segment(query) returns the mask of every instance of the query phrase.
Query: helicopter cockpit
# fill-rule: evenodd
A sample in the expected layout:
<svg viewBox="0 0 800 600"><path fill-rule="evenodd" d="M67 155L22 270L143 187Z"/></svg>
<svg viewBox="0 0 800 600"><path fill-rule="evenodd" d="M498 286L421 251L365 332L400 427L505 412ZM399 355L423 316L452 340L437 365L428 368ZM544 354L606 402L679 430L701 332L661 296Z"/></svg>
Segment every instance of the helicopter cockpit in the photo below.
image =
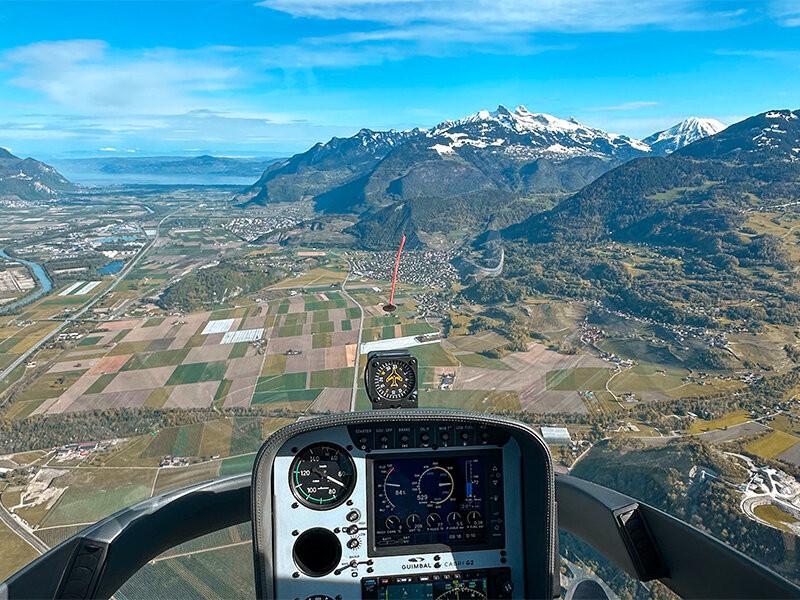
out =
<svg viewBox="0 0 800 600"><path fill-rule="evenodd" d="M325 600L409 598L460 599L560 597L558 529L573 533L641 582L658 580L680 597L727 598L800 598L800 588L723 543L661 511L609 489L566 475L555 475L548 446L532 427L503 417L469 412L417 409L417 362L408 352L371 352L364 373L364 384L374 410L303 419L272 434L261 446L252 473L208 482L152 498L90 526L54 548L0 585L0 598L109 598L144 564L170 547L238 523L252 522L256 597ZM571 592L569 597L604 597L602 588Z"/></svg>

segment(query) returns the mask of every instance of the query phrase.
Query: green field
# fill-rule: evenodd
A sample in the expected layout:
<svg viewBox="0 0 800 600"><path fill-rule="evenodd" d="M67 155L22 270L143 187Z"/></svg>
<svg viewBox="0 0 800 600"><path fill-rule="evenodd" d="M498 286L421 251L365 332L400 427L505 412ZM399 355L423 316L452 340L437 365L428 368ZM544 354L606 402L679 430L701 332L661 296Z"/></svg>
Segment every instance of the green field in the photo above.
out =
<svg viewBox="0 0 800 600"><path fill-rule="evenodd" d="M174 350L166 350L135 355L130 358L121 369L121 371L126 371L158 367L178 365L185 359L189 352L189 349L178 349Z"/></svg>
<svg viewBox="0 0 800 600"><path fill-rule="evenodd" d="M181 427L178 430L178 434L174 444L172 454L176 456L197 456L199 451L200 442L204 425L203 423L198 423Z"/></svg>
<svg viewBox="0 0 800 600"><path fill-rule="evenodd" d="M322 321L318 322L314 322L311 326L311 334L328 333L332 333L334 330L334 323L330 321Z"/></svg>
<svg viewBox="0 0 800 600"><path fill-rule="evenodd" d="M519 411L520 407L519 398L515 392L495 392L480 390L421 390L419 394L419 407L424 408L441 408L485 412Z"/></svg>
<svg viewBox="0 0 800 600"><path fill-rule="evenodd" d="M303 324L298 324L296 325L285 325L278 328L275 332L276 337L290 337L299 336L303 335Z"/></svg>
<svg viewBox="0 0 800 600"><path fill-rule="evenodd" d="M730 426L746 422L749 418L747 411L741 410L726 415L718 419L710 420L697 419L689 426L688 433L693 434L720 429L725 429Z"/></svg>
<svg viewBox="0 0 800 600"><path fill-rule="evenodd" d="M36 400L42 400L56 397L60 395L68 388L75 383L85 370L45 374L39 377L29 386L24 390L16 401L21 402Z"/></svg>
<svg viewBox="0 0 800 600"><path fill-rule="evenodd" d="M410 350L411 354L416 357L419 362L420 366L454 366L458 365L457 360L438 343L431 343L412 347Z"/></svg>
<svg viewBox="0 0 800 600"><path fill-rule="evenodd" d="M253 452L257 451L263 441L262 424L258 418L236 417L234 422L230 440L230 455L236 455Z"/></svg>
<svg viewBox="0 0 800 600"><path fill-rule="evenodd" d="M229 355L229 359L237 358L241 358L245 356L247 352L249 345L247 342L241 342L233 345L233 347Z"/></svg>
<svg viewBox="0 0 800 600"><path fill-rule="evenodd" d="M87 389L86 394L94 394L101 393L105 388L116 377L116 373L108 373L100 375L96 381Z"/></svg>
<svg viewBox="0 0 800 600"><path fill-rule="evenodd" d="M38 553L26 542L13 532L4 524L0 523L0 562L0 581L4 580L29 562L37 557Z"/></svg>
<svg viewBox="0 0 800 600"><path fill-rule="evenodd" d="M335 369L312 372L310 379L310 388L316 388L332 387L335 388L351 388L354 374L354 368L342 368L340 369Z"/></svg>
<svg viewBox="0 0 800 600"><path fill-rule="evenodd" d="M173 450L178 434L178 428L173 427L164 429L159 431L141 454L142 457L161 457L173 454Z"/></svg>
<svg viewBox="0 0 800 600"><path fill-rule="evenodd" d="M317 398L322 391L321 389L295 389L286 391L276 391L268 390L255 392L252 399L252 404L270 404L275 405L271 408L285 408L298 411L303 411Z"/></svg>
<svg viewBox="0 0 800 600"><path fill-rule="evenodd" d="M94 345L102 339L102 336L93 336L87 337L82 339L77 345L79 347L83 347L90 346Z"/></svg>
<svg viewBox="0 0 800 600"><path fill-rule="evenodd" d="M288 373L280 375L264 377L259 378L256 388L256 393L268 391L267 392L287 390L305 389L307 375L304 371L299 373Z"/></svg>
<svg viewBox="0 0 800 600"><path fill-rule="evenodd" d="M791 435L782 431L773 431L747 444L744 449L757 456L767 459L773 459L796 444L800 442L800 438Z"/></svg>
<svg viewBox="0 0 800 600"><path fill-rule="evenodd" d="M566 391L587 390L603 390L613 370L606 368L584 367L575 367L577 368L559 369L547 371L545 376L547 389Z"/></svg>
<svg viewBox="0 0 800 600"><path fill-rule="evenodd" d="M256 454L248 454L223 460L219 472L219 476L224 476L235 475L243 473L251 472L255 460Z"/></svg>
<svg viewBox="0 0 800 600"><path fill-rule="evenodd" d="M79 469L63 477L66 481L57 480L59 485L69 484L68 489L44 519L43 526L50 526L94 522L103 518L125 507L129 506L149 497L153 480L156 473L154 469Z"/></svg>
<svg viewBox="0 0 800 600"><path fill-rule="evenodd" d="M787 532L792 532L788 525L798 522L797 519L784 511L779 507L773 504L762 504L753 509L754 514L758 517L778 528Z"/></svg>
<svg viewBox="0 0 800 600"><path fill-rule="evenodd" d="M145 328L154 327L160 325L165 319L165 317L151 317L141 326Z"/></svg>
<svg viewBox="0 0 800 600"><path fill-rule="evenodd" d="M312 348L314 349L331 347L332 343L332 339L330 333L319 333L312 335Z"/></svg>
<svg viewBox="0 0 800 600"><path fill-rule="evenodd" d="M186 600L203 600L209 598L255 598L252 552L252 544L245 541L238 544L160 560L146 565L134 574L114 595L118 600L141 600L164 597ZM190 547L183 545L173 550L186 553Z"/></svg>
<svg viewBox="0 0 800 600"><path fill-rule="evenodd" d="M158 478L155 486L154 495L161 494L171 490L183 488L194 484L212 480L218 477L219 467L220 463L217 461L183 467L160 469L158 473Z"/></svg>
<svg viewBox="0 0 800 600"><path fill-rule="evenodd" d="M184 365L179 365L172 374L165 385L176 385L209 381L222 380L228 364L224 361L216 361L218 362L200 363L195 363Z"/></svg>
<svg viewBox="0 0 800 600"><path fill-rule="evenodd" d="M456 360L464 366L471 367L485 368L489 369L506 370L510 369L510 367L500 360L496 358L487 357L476 353L470 353L468 354L462 354L454 355Z"/></svg>

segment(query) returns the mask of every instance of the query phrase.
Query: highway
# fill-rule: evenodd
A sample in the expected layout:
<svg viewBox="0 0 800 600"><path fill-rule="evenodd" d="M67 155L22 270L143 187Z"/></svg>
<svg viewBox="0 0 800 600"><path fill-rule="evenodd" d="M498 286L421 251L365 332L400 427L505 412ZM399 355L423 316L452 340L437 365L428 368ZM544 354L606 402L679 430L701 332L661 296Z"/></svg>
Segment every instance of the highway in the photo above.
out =
<svg viewBox="0 0 800 600"><path fill-rule="evenodd" d="M341 288L343 295L357 306L360 312L359 328L354 361L354 373L350 405L350 412L355 412L356 408L357 394L359 386L359 380L360 376L359 367L360 350L362 342L363 329L364 323L364 311L362 306L350 295L346 289L346 284L353 272L353 268L352 263L348 260L350 271L341 284Z"/></svg>
<svg viewBox="0 0 800 600"><path fill-rule="evenodd" d="M160 220L156 228L156 233L150 243L145 246L141 250L109 285L106 289L93 298L77 312L69 317L20 356L0 373L0 382L6 379L14 370L64 329L81 318L108 294L113 291L122 280L127 276L149 249L153 247L160 235L160 229L164 222L178 211L173 211ZM0 403L0 408L8 399Z"/></svg>
<svg viewBox="0 0 800 600"><path fill-rule="evenodd" d="M44 554L49 548L23 525L14 518L1 503L0 505L0 521L30 545L40 554Z"/></svg>

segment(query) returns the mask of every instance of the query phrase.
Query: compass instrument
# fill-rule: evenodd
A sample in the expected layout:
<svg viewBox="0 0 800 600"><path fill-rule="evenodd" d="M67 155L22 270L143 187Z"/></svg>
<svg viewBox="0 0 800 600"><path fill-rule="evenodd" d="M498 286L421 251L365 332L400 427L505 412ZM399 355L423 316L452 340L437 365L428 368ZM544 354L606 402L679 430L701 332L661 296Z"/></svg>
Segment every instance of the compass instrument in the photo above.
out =
<svg viewBox="0 0 800 600"><path fill-rule="evenodd" d="M365 382L368 396L374 408L381 408L416 407L418 395L417 361L411 354L405 351L369 352L365 374Z"/></svg>

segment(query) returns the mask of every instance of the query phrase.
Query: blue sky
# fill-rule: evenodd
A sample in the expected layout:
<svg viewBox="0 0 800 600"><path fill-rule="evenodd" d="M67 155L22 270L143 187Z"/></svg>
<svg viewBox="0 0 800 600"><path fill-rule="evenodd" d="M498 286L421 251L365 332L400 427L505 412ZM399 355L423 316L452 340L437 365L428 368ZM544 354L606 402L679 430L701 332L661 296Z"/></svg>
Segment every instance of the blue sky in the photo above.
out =
<svg viewBox="0 0 800 600"><path fill-rule="evenodd" d="M378 128L427 126L501 104L568 117L611 131L642 137L691 115L715 117L727 123L772 108L800 108L800 0L335 0L195 1L56 2L0 1L0 144L19 154L41 157L218 153L227 155L288 154L335 135L348 135L362 127Z"/></svg>

